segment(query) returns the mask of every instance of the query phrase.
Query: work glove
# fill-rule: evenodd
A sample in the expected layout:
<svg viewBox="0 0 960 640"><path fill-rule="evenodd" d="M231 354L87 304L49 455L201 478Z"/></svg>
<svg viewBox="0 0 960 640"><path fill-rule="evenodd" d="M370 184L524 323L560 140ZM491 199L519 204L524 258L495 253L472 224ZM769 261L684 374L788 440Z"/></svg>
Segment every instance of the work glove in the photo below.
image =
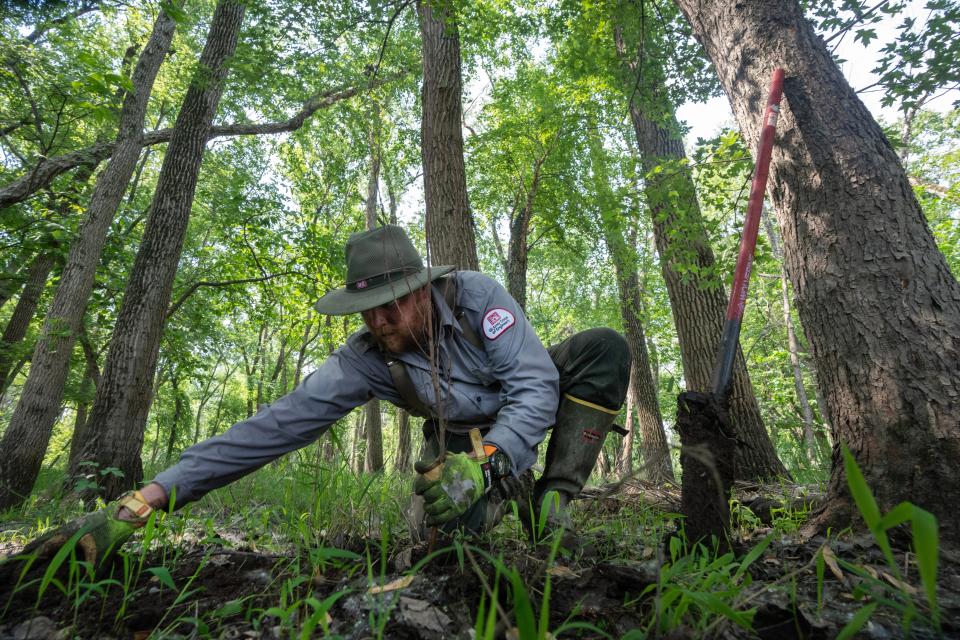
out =
<svg viewBox="0 0 960 640"><path fill-rule="evenodd" d="M491 480L489 464L486 458L479 459L465 453L448 453L444 459L440 472L434 480L426 475L433 467L419 461L414 465L418 475L414 484L414 492L425 499L426 522L428 526L440 526L462 515L476 502L481 498L490 486Z"/></svg>
<svg viewBox="0 0 960 640"><path fill-rule="evenodd" d="M33 554L39 560L49 560L66 544L77 535L76 548L77 557L89 562L96 568L103 566L135 531L145 525L153 509L147 503L138 490L126 494L114 502L99 510L73 520L29 543L18 556L22 558ZM124 507L128 510L123 519L118 516Z"/></svg>

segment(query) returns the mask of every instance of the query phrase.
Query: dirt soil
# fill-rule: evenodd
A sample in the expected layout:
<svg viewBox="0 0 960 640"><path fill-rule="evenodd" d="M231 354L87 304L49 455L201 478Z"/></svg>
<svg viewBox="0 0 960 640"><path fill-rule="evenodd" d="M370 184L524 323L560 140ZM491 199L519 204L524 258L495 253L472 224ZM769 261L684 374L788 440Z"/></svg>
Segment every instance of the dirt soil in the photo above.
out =
<svg viewBox="0 0 960 640"><path fill-rule="evenodd" d="M0 584L0 639L79 638L139 639L150 637L287 638L314 609L308 606L294 607L285 623L280 610L265 614L270 607L286 607L311 595L317 602L337 593L342 594L329 609L329 632L345 638L471 638L483 591L492 588L494 570L482 551L500 555L523 576L531 600L539 610L547 574L551 583L549 614L551 631L570 621L586 622L604 633L582 628L563 632L562 637L620 637L631 630L650 627L658 600L666 596L655 587L667 549L664 544L639 551L632 562L595 553L610 541L589 537L583 554L547 565L545 552L522 545L496 549L477 547L460 558L453 553L430 560L408 583L402 579L427 553L426 544L403 548L381 563L379 545L361 540L344 540L339 546L369 558L369 562L327 563L322 572L304 575L298 568L311 566L306 558L197 544L183 548L175 563L156 555L147 557L144 567L173 567L170 577L180 590L188 584L186 598L165 587L162 578L145 570L134 587L140 595L122 611L122 587L102 583L102 593L91 592L79 605L51 585L38 605L36 587L13 590L16 578L7 571ZM816 559L825 539L798 542L785 537L774 541L751 566L732 603L739 609L756 609L751 631L717 615L697 627L682 627L650 637L685 638L833 638L864 604L860 591L881 604L858 637L880 639L905 637L900 612L883 601L896 602L894 586L907 590L918 603L925 601L911 554L896 551L906 584L899 584L867 537L850 536L831 542L822 582L818 580ZM960 561L955 551L942 551L938 593L944 637L960 637ZM619 496L592 500L589 509L593 518L617 511L629 497ZM512 619L506 580L499 587L499 605L506 617ZM741 555L762 539L766 531L757 529L741 546ZM937 637L932 632L914 626L909 637ZM496 637L511 637L509 627L500 620ZM43 577L41 572L33 570L20 584ZM388 587L378 594L370 591L377 585ZM318 624L315 637L324 635Z"/></svg>

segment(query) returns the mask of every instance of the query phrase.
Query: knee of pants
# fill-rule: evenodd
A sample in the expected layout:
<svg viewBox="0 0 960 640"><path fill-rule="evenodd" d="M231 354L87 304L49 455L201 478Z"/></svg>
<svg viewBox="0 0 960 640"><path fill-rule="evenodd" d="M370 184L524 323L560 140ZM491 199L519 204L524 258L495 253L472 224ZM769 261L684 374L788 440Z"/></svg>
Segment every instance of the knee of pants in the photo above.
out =
<svg viewBox="0 0 960 640"><path fill-rule="evenodd" d="M580 332L585 342L585 350L594 350L612 360L623 374L629 375L630 361L630 353L629 346L623 335L612 329L605 327L599 327Z"/></svg>
<svg viewBox="0 0 960 640"><path fill-rule="evenodd" d="M612 329L600 327L584 331L570 337L567 349L571 356L563 365L557 365L561 372L561 390L588 401L595 402L611 409L619 408L625 399L630 371L631 358L628 344L622 335ZM564 390L564 381L569 381L569 386Z"/></svg>

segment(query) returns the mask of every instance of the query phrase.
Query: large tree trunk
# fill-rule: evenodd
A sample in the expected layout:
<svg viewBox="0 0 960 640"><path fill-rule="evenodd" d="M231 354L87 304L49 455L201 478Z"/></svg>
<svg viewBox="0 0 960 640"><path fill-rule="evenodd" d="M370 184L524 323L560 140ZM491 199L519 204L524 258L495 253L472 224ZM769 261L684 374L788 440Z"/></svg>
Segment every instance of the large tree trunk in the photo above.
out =
<svg viewBox="0 0 960 640"><path fill-rule="evenodd" d="M73 346L88 300L107 233L134 169L142 146L144 116L156 74L169 48L175 26L175 21L162 10L156 21L149 41L138 61L132 77L134 90L124 98L113 156L98 180L77 238L72 245L32 359L31 369L12 419L0 444L0 509L18 504L29 494L37 475L59 411Z"/></svg>
<svg viewBox="0 0 960 640"><path fill-rule="evenodd" d="M142 479L142 466L140 457L161 335L187 227L205 145L222 92L228 68L226 64L235 49L246 5L235 0L220 0L216 6L207 41L176 121L174 134L163 162L144 235L128 282L89 422L90 439L85 457L105 466L116 466L125 474L123 478L108 477L104 485L105 498L113 499L126 488Z"/></svg>
<svg viewBox="0 0 960 640"><path fill-rule="evenodd" d="M884 511L905 499L932 511L940 520L941 536L960 541L960 513L955 504L960 491L960 323L960 287L937 246L898 159L879 126L845 80L826 47L795 1L677 0L718 71L740 127L751 146L757 143L771 71L779 65L787 71L778 135L772 158L770 195L776 209L798 312L809 342L834 429L834 456L828 503L812 524L849 523L852 511L838 445L848 445Z"/></svg>
<svg viewBox="0 0 960 640"><path fill-rule="evenodd" d="M423 161L426 231L429 257L432 264L452 264L461 269L477 270L479 266L473 220L468 201L463 150L461 90L461 65L459 36L455 18L448 9L419 0L417 4L422 40L423 75L421 148Z"/></svg>
<svg viewBox="0 0 960 640"><path fill-rule="evenodd" d="M674 481L674 477L657 392L650 366L650 361L640 314L642 302L635 262L635 247L630 247L625 239L620 212L605 210L617 202L610 186L604 152L597 132L593 132L590 139L591 162L597 195L601 202L600 223L606 244L614 266L620 301L620 308L626 337L631 353L631 392L636 400L636 418L640 431L640 448L643 460L643 476L654 482Z"/></svg>

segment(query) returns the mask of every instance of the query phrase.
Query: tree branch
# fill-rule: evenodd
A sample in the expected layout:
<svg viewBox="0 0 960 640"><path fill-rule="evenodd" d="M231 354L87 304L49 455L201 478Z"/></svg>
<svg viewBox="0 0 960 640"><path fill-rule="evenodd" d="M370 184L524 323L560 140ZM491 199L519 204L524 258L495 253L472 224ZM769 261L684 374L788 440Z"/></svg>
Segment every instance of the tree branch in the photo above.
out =
<svg viewBox="0 0 960 640"><path fill-rule="evenodd" d="M261 277L238 279L223 281L198 281L190 285L184 293L172 304L165 317L167 320L179 310L189 297L201 287L223 287L232 285L266 281L278 277L295 274L300 275L295 271L286 271L274 274L268 274Z"/></svg>
<svg viewBox="0 0 960 640"><path fill-rule="evenodd" d="M48 159L41 159L37 166L26 174L0 188L0 209L25 200L38 190L47 186L58 176L86 162L98 163L113 154L115 141L94 144L82 149ZM284 121L265 123L243 123L215 126L211 130L207 141L215 138L248 135L269 135L296 131L317 111L354 96L364 91L393 81L404 76L406 72L370 81L358 86L340 88L318 94L306 101L295 115ZM143 145L148 146L169 142L173 133L173 127L144 133Z"/></svg>

